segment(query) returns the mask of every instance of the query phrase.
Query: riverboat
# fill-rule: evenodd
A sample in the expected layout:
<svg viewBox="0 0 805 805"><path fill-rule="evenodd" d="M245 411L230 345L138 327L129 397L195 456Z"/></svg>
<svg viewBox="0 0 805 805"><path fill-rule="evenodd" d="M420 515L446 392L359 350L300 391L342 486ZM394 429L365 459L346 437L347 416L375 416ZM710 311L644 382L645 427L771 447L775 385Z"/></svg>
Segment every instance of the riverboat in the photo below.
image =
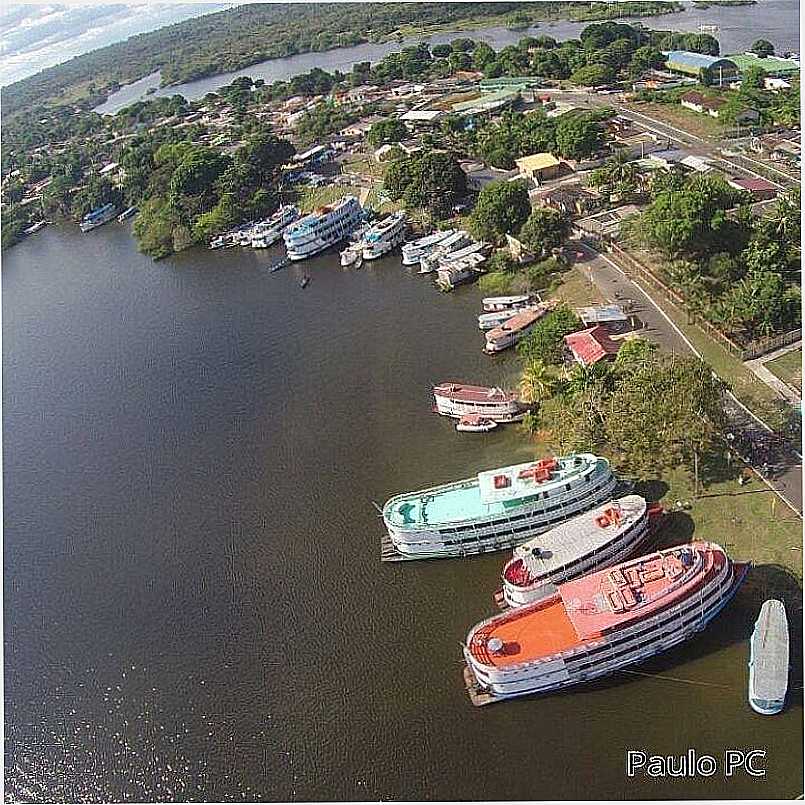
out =
<svg viewBox="0 0 805 805"><path fill-rule="evenodd" d="M362 245L362 256L364 260L371 260L379 258L390 252L403 242L406 229L406 220L404 212L398 212L388 216L372 226L363 234Z"/></svg>
<svg viewBox="0 0 805 805"><path fill-rule="evenodd" d="M517 313L500 325L486 333L486 343L483 350L489 354L494 354L513 346L520 341L548 310L547 306L541 306L535 309L526 309Z"/></svg>
<svg viewBox="0 0 805 805"><path fill-rule="evenodd" d="M478 250L464 257L445 264L439 267L437 271L436 285L443 291L450 291L457 286L471 281L484 271L481 267L486 262L486 256ZM476 244L482 246L485 244Z"/></svg>
<svg viewBox="0 0 805 805"><path fill-rule="evenodd" d="M463 650L466 663L465 680L472 703L481 705L525 695L560 690L628 668L685 641L702 631L734 597L749 567L732 561L721 546L708 542L693 542L633 559L561 584L552 595L483 620L469 631Z"/></svg>
<svg viewBox="0 0 805 805"><path fill-rule="evenodd" d="M485 313L478 315L478 325L480 330L487 331L500 326L515 315L517 313L528 310L538 310L541 305L523 305L501 311Z"/></svg>
<svg viewBox="0 0 805 805"><path fill-rule="evenodd" d="M566 521L515 548L512 558L505 564L502 574L503 587L495 596L497 605L516 607L533 603L554 593L557 584L627 559L647 537L651 530L650 523L662 514L661 507L650 508L643 497L636 495L628 495L618 499L610 501Z"/></svg>
<svg viewBox="0 0 805 805"><path fill-rule="evenodd" d="M357 198L353 196L345 196L339 201L319 208L314 212L305 216L288 227L283 234L288 258L293 261L304 260L346 239L363 221L364 213Z"/></svg>
<svg viewBox="0 0 805 805"><path fill-rule="evenodd" d="M82 232L86 233L109 222L115 217L117 210L114 204L110 203L97 208L86 214L83 218L79 225Z"/></svg>
<svg viewBox="0 0 805 805"><path fill-rule="evenodd" d="M299 218L300 213L297 207L292 205L283 205L269 219L259 222L253 226L250 232L250 243L253 248L268 248L280 240L284 229Z"/></svg>
<svg viewBox="0 0 805 805"><path fill-rule="evenodd" d="M521 420L531 406L519 400L515 392L507 392L497 387L487 387L455 383L443 383L432 388L435 403L433 411L441 415L456 418L460 418L467 415L477 415L489 418L499 423L515 422Z"/></svg>
<svg viewBox="0 0 805 805"><path fill-rule="evenodd" d="M34 234L39 231L47 225L50 222L46 220L40 220L29 226L23 230L23 234L28 235Z"/></svg>
<svg viewBox="0 0 805 805"><path fill-rule="evenodd" d="M482 471L475 477L391 497L382 508L382 514L394 555L388 558L416 559L458 557L512 548L555 525L610 499L618 484L607 459L588 454L576 454Z"/></svg>
<svg viewBox="0 0 805 805"><path fill-rule="evenodd" d="M118 222L123 222L128 219L132 217L138 212L138 208L135 206L130 206L117 216Z"/></svg>
<svg viewBox="0 0 805 805"><path fill-rule="evenodd" d="M402 264L407 266L419 264L421 258L428 255L448 238L454 234L455 230L450 229L448 230L440 231L403 244L402 249Z"/></svg>
<svg viewBox="0 0 805 805"><path fill-rule="evenodd" d="M456 431L461 432L487 432L492 430L499 426L497 422L489 417L476 414L467 414L460 417L455 427Z"/></svg>
<svg viewBox="0 0 805 805"><path fill-rule="evenodd" d="M529 294L515 295L491 297L482 298L482 307L485 312L497 312L509 310L514 310L520 307L536 304L540 301L536 296Z"/></svg>
<svg viewBox="0 0 805 805"><path fill-rule="evenodd" d="M783 602L771 598L762 605L750 642L750 651L748 697L751 708L761 715L771 715L779 713L783 709L787 692L789 671L789 632L786 611Z"/></svg>
<svg viewBox="0 0 805 805"><path fill-rule="evenodd" d="M438 267L440 259L471 244L472 240L467 232L463 230L457 230L443 241L434 249L428 254L420 258L420 274L424 274L433 273Z"/></svg>

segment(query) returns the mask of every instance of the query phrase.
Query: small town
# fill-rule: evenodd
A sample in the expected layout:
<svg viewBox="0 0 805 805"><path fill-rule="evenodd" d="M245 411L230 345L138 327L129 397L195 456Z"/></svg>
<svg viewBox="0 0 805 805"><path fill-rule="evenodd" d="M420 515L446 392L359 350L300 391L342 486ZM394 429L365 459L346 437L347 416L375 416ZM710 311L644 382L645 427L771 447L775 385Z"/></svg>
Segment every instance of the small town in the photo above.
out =
<svg viewBox="0 0 805 805"><path fill-rule="evenodd" d="M319 67L274 82L242 74L198 96L153 86L132 102L115 107L118 85L40 102L5 116L2 161L3 261L33 254L55 234L127 256L199 330L190 361L171 364L179 378L192 364L210 386L213 370L193 351L208 343L213 315L233 324L215 371L227 378L287 338L287 352L271 366L272 381L292 388L297 370L317 379L312 392L267 408L289 435L268 446L291 491L253 519L264 527L304 489L316 514L295 537L315 557L323 539L358 531L372 576L425 609L434 584L461 588L463 613L447 615L424 641L452 646L435 667L445 688L460 689L466 710L512 699L537 706L556 691L604 694L592 681L609 676L639 683L730 688L753 715L801 718L802 629L802 380L800 59L761 30L746 50L724 53L715 22L679 32L669 9L662 30L603 16L580 27L577 38L554 38L552 23L506 18L518 41L495 48L479 36L410 44L398 33L399 49L344 70ZM385 334L372 329L384 276L394 272L407 282L384 293L418 299L384 309ZM344 319L368 356L340 370ZM264 379L250 376L232 388L244 410L265 392ZM264 323L251 308L253 273L273 291ZM716 667L718 629L729 634L732 668L722 681ZM226 533L226 562L236 586L239 524ZM405 445L409 431L411 456L374 455L374 443ZM427 383L412 393L401 385L420 361ZM255 321L265 340L256 350L241 333ZM241 293L243 310L227 309L217 294ZM159 396L184 406L181 381ZM238 412L228 438L236 445L245 421ZM177 289L204 276L181 303ZM359 572L355 587L381 595ZM709 655L713 663L698 678L693 667ZM342 436L355 452L344 466ZM747 662L733 674L739 644ZM348 435L346 420L366 419Z"/></svg>

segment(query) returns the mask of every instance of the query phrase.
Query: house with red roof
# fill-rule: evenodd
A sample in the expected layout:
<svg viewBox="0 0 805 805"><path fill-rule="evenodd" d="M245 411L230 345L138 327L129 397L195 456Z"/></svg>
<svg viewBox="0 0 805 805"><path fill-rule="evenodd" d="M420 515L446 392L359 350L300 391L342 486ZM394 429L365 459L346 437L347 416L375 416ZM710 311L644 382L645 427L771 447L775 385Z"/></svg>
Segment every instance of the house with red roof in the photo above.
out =
<svg viewBox="0 0 805 805"><path fill-rule="evenodd" d="M619 350L620 345L611 338L606 328L600 324L588 329L566 335L564 339L565 344L573 358L577 363L583 366L590 366L601 360L614 360Z"/></svg>

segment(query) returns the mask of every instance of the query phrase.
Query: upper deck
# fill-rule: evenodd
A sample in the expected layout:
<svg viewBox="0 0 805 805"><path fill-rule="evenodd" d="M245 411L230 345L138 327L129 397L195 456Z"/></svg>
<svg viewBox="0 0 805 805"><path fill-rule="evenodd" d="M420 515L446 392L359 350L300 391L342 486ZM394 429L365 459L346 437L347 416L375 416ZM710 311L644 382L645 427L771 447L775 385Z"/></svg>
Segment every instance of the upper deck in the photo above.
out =
<svg viewBox="0 0 805 805"><path fill-rule="evenodd" d="M596 553L615 540L643 517L648 510L645 499L637 495L629 495L597 507L560 524L516 548L513 557L505 566L503 576L505 581L515 587L525 587L550 574L584 557Z"/></svg>
<svg viewBox="0 0 805 805"><path fill-rule="evenodd" d="M507 392L497 387L486 387L456 383L444 383L433 387L434 395L456 401L474 403L482 402L493 403L502 403L514 401L518 398L514 392Z"/></svg>
<svg viewBox="0 0 805 805"><path fill-rule="evenodd" d="M721 547L711 543L692 543L641 557L560 585L556 594L549 598L493 617L474 627L466 645L477 661L491 666L502 667L550 657L555 654L604 640L607 633L652 616L685 600L716 574L729 560Z"/></svg>
<svg viewBox="0 0 805 805"><path fill-rule="evenodd" d="M384 506L383 516L392 526L418 528L425 526L437 526L475 520L479 518L505 514L511 509L536 499L538 495L550 492L587 472L609 471L609 461L590 454L580 454L560 458L520 464L479 473L477 477L447 484L416 492L404 493L391 498Z"/></svg>

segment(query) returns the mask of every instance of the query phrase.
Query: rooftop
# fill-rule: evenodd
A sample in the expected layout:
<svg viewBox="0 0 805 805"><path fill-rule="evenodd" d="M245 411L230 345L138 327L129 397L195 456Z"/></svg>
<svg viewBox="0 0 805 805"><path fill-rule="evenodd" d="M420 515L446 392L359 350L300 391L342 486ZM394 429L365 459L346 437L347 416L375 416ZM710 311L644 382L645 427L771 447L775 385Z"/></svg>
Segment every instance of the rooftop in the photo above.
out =
<svg viewBox="0 0 805 805"><path fill-rule="evenodd" d="M600 324L589 329L567 335L563 339L576 359L585 366L589 366L603 359L617 355L619 348L619 344L611 339L607 331Z"/></svg>
<svg viewBox="0 0 805 805"><path fill-rule="evenodd" d="M597 552L646 514L647 506L645 499L637 495L628 495L616 501L607 502L591 510L570 519L533 538L515 549L513 559L505 566L505 580L518 586L525 586L580 558ZM520 575L525 583L519 585L513 577L518 563L528 571L528 582L525 574ZM604 526L598 520L611 510L617 513L607 518Z"/></svg>
<svg viewBox="0 0 805 805"><path fill-rule="evenodd" d="M550 472L550 479L540 482L534 478L532 462L481 472L476 477L415 492L405 493L392 498L384 505L384 516L395 526L412 526L416 528L428 525L441 525L464 522L502 514L511 509L529 502L540 492L549 491L565 481L569 477L578 475L591 468L608 469L608 460L588 454L579 454L556 459L556 466ZM494 479L504 476L508 482L504 487ZM525 472L530 473L524 477L519 476Z"/></svg>
<svg viewBox="0 0 805 805"><path fill-rule="evenodd" d="M750 67L758 67L767 73L782 74L798 74L800 70L800 65L796 62L792 60L773 57L762 58L752 54L745 53L741 54L737 54L726 57L736 65L740 71L744 72Z"/></svg>
<svg viewBox="0 0 805 805"><path fill-rule="evenodd" d="M731 67L738 67L732 60L721 57L713 56L687 51L679 50L664 53L667 65L674 65L685 66L693 68L713 68L714 66Z"/></svg>
<svg viewBox="0 0 805 805"><path fill-rule="evenodd" d="M523 157L515 160L515 163L521 171L531 172L559 166L561 163L552 153L544 152Z"/></svg>

